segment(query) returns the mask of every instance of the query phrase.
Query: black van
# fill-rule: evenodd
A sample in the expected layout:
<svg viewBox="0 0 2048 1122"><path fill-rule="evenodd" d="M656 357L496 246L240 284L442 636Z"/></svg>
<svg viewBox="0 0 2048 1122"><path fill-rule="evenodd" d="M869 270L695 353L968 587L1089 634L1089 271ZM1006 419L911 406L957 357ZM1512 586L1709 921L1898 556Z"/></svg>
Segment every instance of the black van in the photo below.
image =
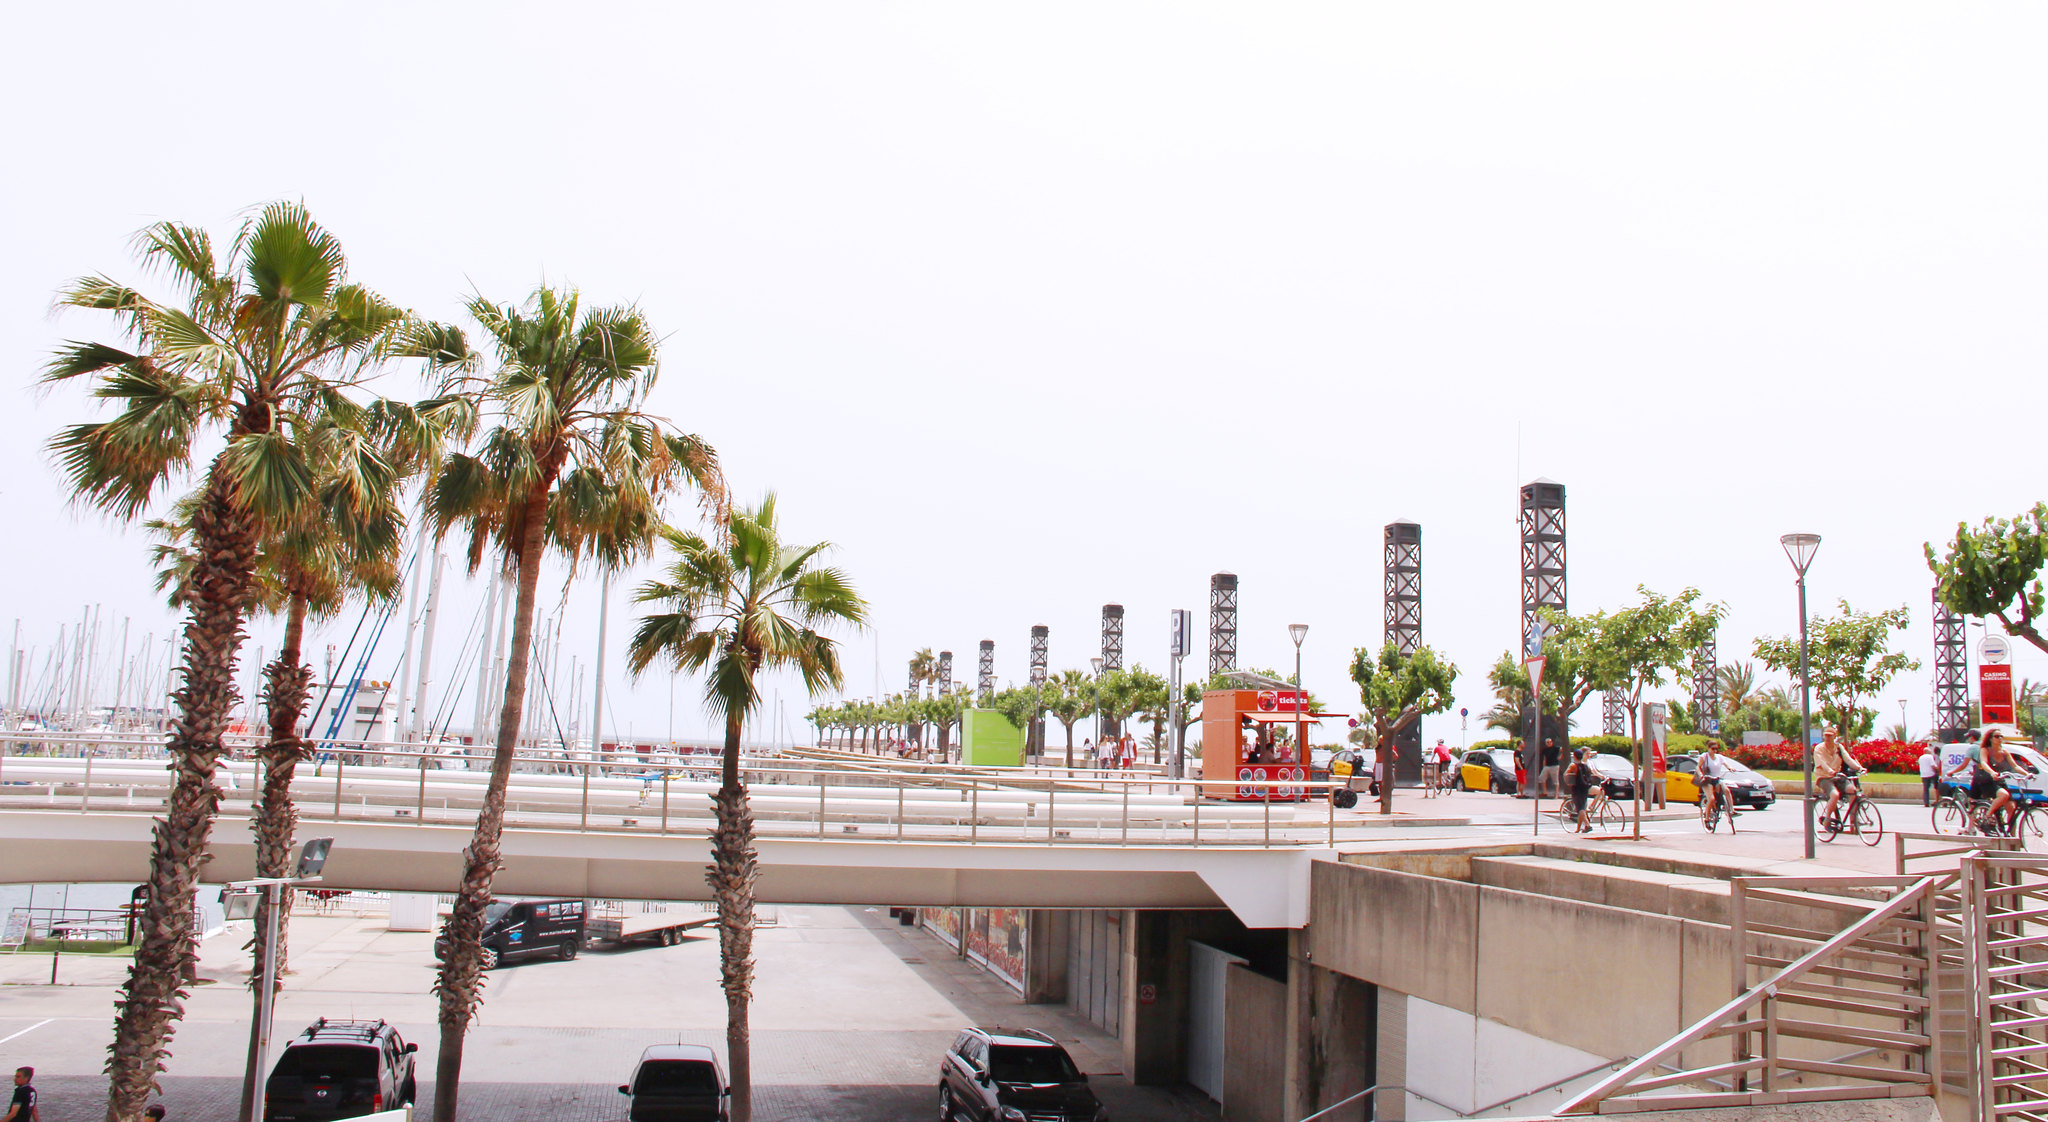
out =
<svg viewBox="0 0 2048 1122"><path fill-rule="evenodd" d="M619 1093L629 1096L628 1122L724 1122L728 1117L729 1087L714 1053L709 1047L679 1044L650 1046L643 1051L630 1083L618 1086Z"/></svg>
<svg viewBox="0 0 2048 1122"><path fill-rule="evenodd" d="M584 900L558 900L492 901L485 907L481 967L487 971L513 958L551 955L567 960L578 956L586 937L587 906ZM436 959L445 957L447 938L445 929L435 941Z"/></svg>

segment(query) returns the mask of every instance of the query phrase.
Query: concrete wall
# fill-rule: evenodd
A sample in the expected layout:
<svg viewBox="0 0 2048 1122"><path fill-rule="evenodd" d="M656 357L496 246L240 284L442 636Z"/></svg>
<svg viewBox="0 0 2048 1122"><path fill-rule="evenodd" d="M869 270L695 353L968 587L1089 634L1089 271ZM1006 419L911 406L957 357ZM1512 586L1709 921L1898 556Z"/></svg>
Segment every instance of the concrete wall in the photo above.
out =
<svg viewBox="0 0 2048 1122"><path fill-rule="evenodd" d="M1058 1003L1068 1001L1070 960L1069 943L1072 931L1068 912L1054 910L1031 910L1028 915L1026 938L1026 973L1024 998L1027 1003Z"/></svg>
<svg viewBox="0 0 2048 1122"><path fill-rule="evenodd" d="M1067 1002L1072 1010L1113 1036L1120 1036L1123 995L1122 977L1128 913L1119 911L1088 910L1064 912L1069 925Z"/></svg>
<svg viewBox="0 0 2048 1122"><path fill-rule="evenodd" d="M1289 988L1286 983L1261 975L1241 964L1232 964L1227 969L1225 1051L1222 1117L1228 1122L1288 1122L1282 1109L1287 1055L1272 1044L1285 1038Z"/></svg>
<svg viewBox="0 0 2048 1122"><path fill-rule="evenodd" d="M1378 990L1367 983L1309 964L1297 955L1290 962L1289 1017L1286 1053L1292 1058L1287 1097L1291 1116L1302 1117L1339 1103L1377 1083L1378 1019ZM1362 1099L1328 1117L1329 1122L1361 1122L1369 1116L1367 1100ZM1303 944L1305 933L1297 933L1297 944Z"/></svg>
<svg viewBox="0 0 2048 1122"><path fill-rule="evenodd" d="M1319 862L1312 872L1312 916L1303 957L1315 966L1381 987L1381 1039L1398 1032L1420 1054L1393 1056L1383 1047L1378 1055L1381 1083L1414 1076L1430 1097L1453 1108L1487 1105L1572 1073L1571 1064L1638 1055L1666 1041L1732 997L1730 933L1714 924L1476 883L1451 881L1359 865ZM1505 1068L1471 1060L1472 1052L1520 1047L1527 1064ZM1707 1042L1685 1059L1704 1063L1727 1055L1725 1041ZM1473 861L1474 877L1504 875L1479 858ZM1488 1038L1498 1028L1555 1046L1540 1049L1515 1035ZM1618 893L1653 892L1656 887L1627 880ZM1388 992L1420 999L1390 1010ZM1440 1040L1448 1033L1471 1042L1453 1050ZM1406 1107L1384 1102L1383 1120ZM1452 1014L1470 1019L1445 1029Z"/></svg>

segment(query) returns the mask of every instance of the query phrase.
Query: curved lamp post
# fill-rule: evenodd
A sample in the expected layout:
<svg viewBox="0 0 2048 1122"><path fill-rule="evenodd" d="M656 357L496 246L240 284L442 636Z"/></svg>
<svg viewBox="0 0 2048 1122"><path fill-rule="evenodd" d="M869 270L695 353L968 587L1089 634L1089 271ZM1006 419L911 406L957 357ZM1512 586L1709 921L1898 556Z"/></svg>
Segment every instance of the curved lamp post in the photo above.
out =
<svg viewBox="0 0 2048 1122"><path fill-rule="evenodd" d="M1821 541L1819 534L1793 533L1781 536L1781 543L1797 574L1798 598L1800 621L1800 661L1802 754L1804 775L1804 852L1807 859L1816 857L1815 840L1814 767L1810 726L1810 685L1808 679L1808 627L1806 601L1806 574Z"/></svg>
<svg viewBox="0 0 2048 1122"><path fill-rule="evenodd" d="M1304 766L1304 774L1308 774L1307 769L1311 764L1305 733L1306 694L1302 684L1301 661L1302 644L1309 629L1307 624L1289 624L1288 631L1296 649L1296 669L1294 680L1296 690L1295 709L1297 716L1296 742L1295 747L1298 762Z"/></svg>
<svg viewBox="0 0 2048 1122"><path fill-rule="evenodd" d="M1101 742L1104 729L1101 699L1097 696L1092 707L1094 709L1095 749L1098 761L1102 755ZM1105 662L1102 657L1093 657L1089 660L1092 670L1093 678L1099 682Z"/></svg>

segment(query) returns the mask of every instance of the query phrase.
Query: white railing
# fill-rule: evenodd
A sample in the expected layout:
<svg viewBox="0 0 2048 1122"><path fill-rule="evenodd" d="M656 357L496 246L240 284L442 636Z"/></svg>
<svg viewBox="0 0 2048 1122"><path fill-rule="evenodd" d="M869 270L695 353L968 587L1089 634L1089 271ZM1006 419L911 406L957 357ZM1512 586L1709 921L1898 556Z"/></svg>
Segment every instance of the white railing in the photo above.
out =
<svg viewBox="0 0 2048 1122"><path fill-rule="evenodd" d="M1340 814L1327 793L1344 782L1294 782L1276 790L1294 797L1247 801L1226 798L1238 785L1088 769L1025 769L924 765L909 769L848 768L837 762L756 757L742 762L758 833L763 837L987 843L1265 847L1325 846L1367 835L1367 814ZM716 765L621 758L582 760L521 752L507 790L507 821L512 827L685 835L709 834ZM297 766L292 789L302 820L468 825L480 808L488 779L489 757L451 756L444 747L357 742L314 754ZM172 778L165 755L134 756L105 753L100 738L41 738L27 755L0 736L0 808L155 815L163 810ZM261 782L261 760L230 755L217 765L223 815L247 815Z"/></svg>

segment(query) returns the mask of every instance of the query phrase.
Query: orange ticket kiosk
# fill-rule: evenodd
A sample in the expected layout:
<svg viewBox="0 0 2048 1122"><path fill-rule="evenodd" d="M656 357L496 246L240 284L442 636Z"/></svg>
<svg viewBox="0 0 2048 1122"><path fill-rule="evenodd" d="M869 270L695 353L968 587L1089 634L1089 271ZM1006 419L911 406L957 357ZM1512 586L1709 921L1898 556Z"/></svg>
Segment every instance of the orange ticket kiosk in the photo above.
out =
<svg viewBox="0 0 2048 1122"><path fill-rule="evenodd" d="M1307 694L1293 689L1224 689L1204 693L1202 748L1203 773L1202 794L1205 798L1245 801L1302 801L1314 795L1305 785L1310 777L1306 729L1324 718L1343 715L1309 711ZM1292 743L1280 742L1274 734L1275 726L1286 726L1294 735Z"/></svg>

